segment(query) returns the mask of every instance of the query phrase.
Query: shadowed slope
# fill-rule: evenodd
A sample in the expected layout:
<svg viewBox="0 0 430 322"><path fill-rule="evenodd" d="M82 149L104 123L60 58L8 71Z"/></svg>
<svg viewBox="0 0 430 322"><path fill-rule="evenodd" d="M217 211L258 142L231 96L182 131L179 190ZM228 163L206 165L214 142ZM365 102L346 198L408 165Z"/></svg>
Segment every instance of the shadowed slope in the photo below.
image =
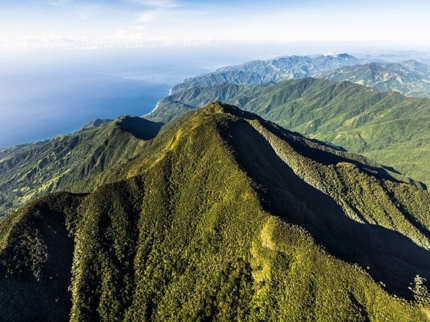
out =
<svg viewBox="0 0 430 322"><path fill-rule="evenodd" d="M69 233L73 232L76 218L75 214L81 198L77 195L63 194L53 194L40 201L29 204L4 220L0 226L0 296L1 318L4 321L68 321L71 307L71 294L68 290L71 280L71 270L74 247L73 239Z"/></svg>
<svg viewBox="0 0 430 322"><path fill-rule="evenodd" d="M234 148L236 158L245 171L260 187L267 210L285 220L303 227L333 255L364 267L368 267L368 273L377 281L381 281L389 292L405 297L413 295L408 288L417 274L430 279L430 253L426 250L430 247L429 230L423 229L424 235L399 212L382 214L388 217L401 217L390 220L403 222L408 227L387 227L402 231L416 242L395 231L382 228L384 218L378 218L378 213L369 213L364 209L354 209L348 197L339 194L338 198L344 200L351 213L347 215L344 209L331 198L330 194L334 194L338 191L331 191L328 196L318 189L330 190L330 184L336 184L345 175L343 171L355 172L359 187L374 183L375 188L379 186L363 170L350 164L339 163L334 167L329 168L303 157L300 172L302 179L277 154L266 138L260 134L246 121L240 120L227 124L225 136ZM372 199L365 195L356 195L363 203L372 202L388 209L384 202L392 203L381 188ZM322 181L315 177L311 167L326 175L326 180ZM423 243L424 249L416 244ZM348 187L350 182L342 182ZM377 193L382 193L379 198Z"/></svg>

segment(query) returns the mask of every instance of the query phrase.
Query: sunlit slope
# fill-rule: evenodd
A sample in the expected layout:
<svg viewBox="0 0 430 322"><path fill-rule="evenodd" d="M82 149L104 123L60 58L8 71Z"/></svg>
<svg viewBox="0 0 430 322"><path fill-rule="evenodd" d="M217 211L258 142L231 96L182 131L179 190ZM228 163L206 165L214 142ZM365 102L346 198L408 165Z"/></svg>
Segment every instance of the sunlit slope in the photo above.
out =
<svg viewBox="0 0 430 322"><path fill-rule="evenodd" d="M160 102L158 108L146 117L147 119L166 122L172 119L170 115L181 115L182 111L174 107L180 104L197 107L205 106L208 102L218 100L233 104L245 110L253 112L286 128L316 139L340 146L352 152L364 154L381 163L392 167L406 175L429 184L430 176L427 170L430 166L430 160L427 156L430 150L430 100L409 98L393 92L381 92L349 82L335 82L318 79L308 78L288 81L256 87L225 84L202 88L193 88L176 92Z"/></svg>
<svg viewBox="0 0 430 322"><path fill-rule="evenodd" d="M430 277L430 220L426 215L430 199L429 193L414 185L402 182L403 178L360 156L341 152L308 140L231 106L215 103L204 108L171 129L153 146L151 155L124 164L120 170L110 169L104 175L116 176L117 182L100 186L88 195L60 193L46 196L21 209L0 224L0 254L1 290L7 285L8 296L0 298L3 318L18 321L38 320L51 321L67 320L65 312L70 309L72 321L212 320L289 321L425 321L429 299L425 279ZM21 310L9 304L21 301L39 309Z"/></svg>
<svg viewBox="0 0 430 322"><path fill-rule="evenodd" d="M93 128L82 130L72 134L61 136L51 140L0 150L0 217L7 215L14 209L35 198L49 192L57 191L74 182L78 181L107 169L136 155L140 150L145 141L153 138L158 132L161 125L141 118L126 116L118 119L108 124Z"/></svg>

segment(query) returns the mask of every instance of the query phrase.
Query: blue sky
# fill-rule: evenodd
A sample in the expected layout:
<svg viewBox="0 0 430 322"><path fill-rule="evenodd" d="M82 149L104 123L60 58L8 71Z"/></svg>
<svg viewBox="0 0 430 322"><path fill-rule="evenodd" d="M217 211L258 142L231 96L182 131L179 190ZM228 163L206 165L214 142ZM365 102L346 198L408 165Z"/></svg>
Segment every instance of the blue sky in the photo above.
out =
<svg viewBox="0 0 430 322"><path fill-rule="evenodd" d="M430 18L430 2L422 0L397 1L341 1L337 0L321 1L279 1L275 0L263 1L201 1L167 0L27 0L20 1L2 0L0 14L0 51L18 51L36 49L80 49L135 48L160 46L191 45L210 45L222 43L285 43L305 41L311 42L324 41L349 41L378 43L383 42L398 43L413 42L416 46L427 47L430 42Z"/></svg>

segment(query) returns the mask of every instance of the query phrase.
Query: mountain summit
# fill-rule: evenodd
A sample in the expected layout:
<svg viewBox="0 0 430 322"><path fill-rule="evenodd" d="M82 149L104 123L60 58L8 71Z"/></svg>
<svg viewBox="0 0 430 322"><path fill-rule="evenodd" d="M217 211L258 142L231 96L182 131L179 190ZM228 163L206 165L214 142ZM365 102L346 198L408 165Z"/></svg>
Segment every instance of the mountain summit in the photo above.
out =
<svg viewBox="0 0 430 322"><path fill-rule="evenodd" d="M196 87L175 92L159 102L157 109L144 117L150 120L160 122L167 122L183 114L217 100L235 105L242 109L252 112L287 129L343 148L349 151L362 154L382 164L388 165L408 176L430 185L430 174L428 170L430 163L428 156L430 149L430 100L423 98L410 98L394 92L382 92L347 81L337 82L322 79L306 78L297 80L289 80L278 83L253 86L230 84L220 84L202 88Z"/></svg>
<svg viewBox="0 0 430 322"><path fill-rule="evenodd" d="M402 177L360 156L340 151L288 131L253 114L223 103L212 103L170 127L153 139L152 151L121 165L120 169L99 173L112 181L85 194L60 193L48 195L23 207L0 223L0 307L3 319L13 321L140 321L144 320L183 321L231 320L336 321L426 321L430 297L427 289L430 276L430 221L426 212L430 203L430 194Z"/></svg>

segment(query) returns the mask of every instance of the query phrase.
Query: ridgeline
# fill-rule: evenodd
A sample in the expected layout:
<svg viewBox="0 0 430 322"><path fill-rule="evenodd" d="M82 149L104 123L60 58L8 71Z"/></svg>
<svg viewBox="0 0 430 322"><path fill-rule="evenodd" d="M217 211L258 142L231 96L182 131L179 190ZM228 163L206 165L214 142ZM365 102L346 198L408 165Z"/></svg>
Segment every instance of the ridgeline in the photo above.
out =
<svg viewBox="0 0 430 322"><path fill-rule="evenodd" d="M255 115L226 104L212 103L167 128L148 144L143 145L132 160L110 168L74 186L75 191L96 179L95 189L81 194L66 192L49 194L26 205L0 223L0 307L3 319L13 321L158 321L229 321L236 320L259 321L428 321L430 298L427 287L430 276L430 220L427 215L430 193L412 181L361 156L344 152L288 131Z"/></svg>

